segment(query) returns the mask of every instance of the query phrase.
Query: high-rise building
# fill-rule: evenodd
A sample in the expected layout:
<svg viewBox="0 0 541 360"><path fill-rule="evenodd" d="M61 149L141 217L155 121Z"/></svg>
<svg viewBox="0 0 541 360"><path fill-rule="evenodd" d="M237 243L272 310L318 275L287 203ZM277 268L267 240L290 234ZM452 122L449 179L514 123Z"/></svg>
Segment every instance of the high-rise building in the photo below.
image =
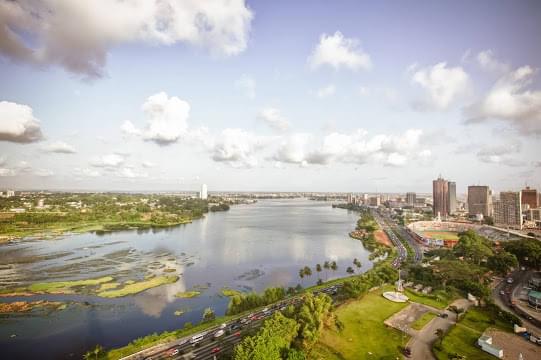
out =
<svg viewBox="0 0 541 360"><path fill-rule="evenodd" d="M521 192L514 192L510 191L508 192L501 192L499 200L495 202L494 211L494 223L499 226L509 227L513 228L522 229L522 211Z"/></svg>
<svg viewBox="0 0 541 360"><path fill-rule="evenodd" d="M409 192L407 193L406 194L406 201L407 205L411 206L415 206L416 202L416 193L414 192Z"/></svg>
<svg viewBox="0 0 541 360"><path fill-rule="evenodd" d="M528 185L525 189L521 190L521 196L522 198L521 203L524 207L524 205L528 205L530 209L534 209L538 207L539 207L538 196L537 190L535 189L531 189Z"/></svg>
<svg viewBox="0 0 541 360"><path fill-rule="evenodd" d="M433 210L434 216L445 216L449 214L449 204L448 206L449 196L448 182L440 176L439 178L433 181Z"/></svg>
<svg viewBox="0 0 541 360"><path fill-rule="evenodd" d="M201 190L199 195L200 199L205 200L209 197L208 196L207 185L206 184L202 184L201 186Z"/></svg>
<svg viewBox="0 0 541 360"><path fill-rule="evenodd" d="M350 192L347 196L347 202L348 204L352 204L353 202L353 196Z"/></svg>
<svg viewBox="0 0 541 360"><path fill-rule="evenodd" d="M448 185L448 213L449 215L453 215L456 211L457 207L456 194L456 183L449 180Z"/></svg>
<svg viewBox="0 0 541 360"><path fill-rule="evenodd" d="M377 196L371 197L369 198L369 202L370 206L375 206L379 207L381 204L381 200L380 195L375 195Z"/></svg>
<svg viewBox="0 0 541 360"><path fill-rule="evenodd" d="M474 216L483 215L483 217L492 216L493 214L492 193L489 186L480 186L475 185L471 186L468 186L468 212L470 216Z"/></svg>

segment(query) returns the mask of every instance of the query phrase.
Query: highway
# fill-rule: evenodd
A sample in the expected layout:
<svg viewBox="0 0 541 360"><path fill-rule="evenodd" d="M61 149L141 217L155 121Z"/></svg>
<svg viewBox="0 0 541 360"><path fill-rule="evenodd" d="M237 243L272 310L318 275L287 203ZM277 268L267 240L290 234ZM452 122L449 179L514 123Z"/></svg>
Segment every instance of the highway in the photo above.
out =
<svg viewBox="0 0 541 360"><path fill-rule="evenodd" d="M212 359L219 359L222 354L231 352L236 344L241 341L242 337L256 330L261 326L265 319L269 318L275 311L283 310L289 305L299 304L302 300L300 295L292 298L286 299L254 312L224 324L210 328L206 330L168 343L164 345L158 345L123 358L121 360L141 360L174 359L184 360L193 359L203 360ZM332 297L336 295L338 288L342 285L333 285L313 292L315 296L320 293L325 293Z"/></svg>
<svg viewBox="0 0 541 360"><path fill-rule="evenodd" d="M423 253L421 245L412 237L404 227L398 224L390 217L388 213L384 212L381 216L391 230L396 234L406 241L407 241L413 251L413 259L414 263L420 263L423 258Z"/></svg>
<svg viewBox="0 0 541 360"><path fill-rule="evenodd" d="M395 268L400 268L403 263L407 260L408 254L406 247L402 243L398 238L387 222L383 218L376 210L370 209L371 213L374 218L378 224L379 227L387 234L391 241L395 246L398 252L398 256L394 259L391 265Z"/></svg>

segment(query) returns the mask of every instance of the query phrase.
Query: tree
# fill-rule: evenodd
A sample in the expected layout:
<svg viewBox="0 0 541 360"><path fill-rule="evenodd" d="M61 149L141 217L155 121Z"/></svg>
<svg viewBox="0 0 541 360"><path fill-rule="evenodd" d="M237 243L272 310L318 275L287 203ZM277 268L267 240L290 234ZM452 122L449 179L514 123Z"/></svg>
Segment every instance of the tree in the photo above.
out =
<svg viewBox="0 0 541 360"><path fill-rule="evenodd" d="M352 267L348 266L350 267L347 267L346 272L349 274L353 274L355 271Z"/></svg>
<svg viewBox="0 0 541 360"><path fill-rule="evenodd" d="M98 344L99 345L96 345L92 352L93 352L94 355L96 360L97 360L98 357L103 351L104 350L102 346Z"/></svg>
<svg viewBox="0 0 541 360"><path fill-rule="evenodd" d="M299 331L299 340L302 347L308 349L316 342L319 337L322 328L332 314L332 300L327 294L320 294L315 296L311 293L307 293L304 297L303 302L296 314L296 318L297 322L300 326Z"/></svg>
<svg viewBox="0 0 541 360"><path fill-rule="evenodd" d="M449 306L448 310L454 313L455 313L456 317L456 322L458 322L458 318L459 314L463 313L464 311L464 309L462 308L457 307L457 306L452 305L450 306Z"/></svg>
<svg viewBox="0 0 541 360"><path fill-rule="evenodd" d="M305 270L301 268L299 271L299 276L301 280L301 284L303 281L303 279L305 275L304 271Z"/></svg>
<svg viewBox="0 0 541 360"><path fill-rule="evenodd" d="M318 277L319 279L319 274L322 270L322 268L321 264L317 263L319 264L316 264L316 272L318 273Z"/></svg>
<svg viewBox="0 0 541 360"><path fill-rule="evenodd" d="M487 263L488 268L499 274L504 275L508 273L511 269L518 266L518 261L515 255L505 251L499 253L492 256L488 258Z"/></svg>
<svg viewBox="0 0 541 360"><path fill-rule="evenodd" d="M485 238L479 235L472 230L468 230L460 235L458 242L453 249L455 255L460 256L469 259L474 263L478 265L482 262L481 261L487 258L493 254L490 242Z"/></svg>
<svg viewBox="0 0 541 360"><path fill-rule="evenodd" d="M360 261L356 258L353 260L353 264L358 268L361 268L362 265Z"/></svg>
<svg viewBox="0 0 541 360"><path fill-rule="evenodd" d="M215 314L213 309L209 307L205 309L203 313L203 322L207 322L211 321L215 319Z"/></svg>
<svg viewBox="0 0 541 360"><path fill-rule="evenodd" d="M440 328L438 328L437 330L436 328L435 334L439 340L440 346L441 346L443 340L444 334L444 330Z"/></svg>
<svg viewBox="0 0 541 360"><path fill-rule="evenodd" d="M304 275L306 276L310 276L312 275L312 271L310 267L306 266L305 266L303 270L304 270Z"/></svg>
<svg viewBox="0 0 541 360"><path fill-rule="evenodd" d="M83 359L86 360L90 360L92 359L94 355L92 351L88 351L83 355Z"/></svg>
<svg viewBox="0 0 541 360"><path fill-rule="evenodd" d="M326 271L325 270L326 276L326 281L328 277L328 270L330 269L330 265L329 261L325 261L323 266Z"/></svg>
<svg viewBox="0 0 541 360"><path fill-rule="evenodd" d="M330 265L330 267L333 272L337 270L338 268L336 261L332 261Z"/></svg>

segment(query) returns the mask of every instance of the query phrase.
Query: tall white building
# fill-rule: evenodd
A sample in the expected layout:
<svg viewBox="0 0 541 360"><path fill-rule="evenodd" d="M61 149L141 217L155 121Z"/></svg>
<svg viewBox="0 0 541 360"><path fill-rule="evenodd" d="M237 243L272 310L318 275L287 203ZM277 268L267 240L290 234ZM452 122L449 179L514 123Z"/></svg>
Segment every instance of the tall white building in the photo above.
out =
<svg viewBox="0 0 541 360"><path fill-rule="evenodd" d="M207 185L206 184L202 184L201 186L201 190L199 195L200 199L205 200L209 197L208 196Z"/></svg>

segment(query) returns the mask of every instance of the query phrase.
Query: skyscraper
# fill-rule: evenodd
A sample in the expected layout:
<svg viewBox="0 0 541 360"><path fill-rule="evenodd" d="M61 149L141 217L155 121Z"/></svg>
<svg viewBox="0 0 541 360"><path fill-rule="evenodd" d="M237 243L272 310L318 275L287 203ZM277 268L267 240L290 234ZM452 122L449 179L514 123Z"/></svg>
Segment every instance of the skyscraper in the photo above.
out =
<svg viewBox="0 0 541 360"><path fill-rule="evenodd" d="M449 180L448 185L448 213L449 215L453 215L456 211L457 204L456 201L456 183Z"/></svg>
<svg viewBox="0 0 541 360"><path fill-rule="evenodd" d="M406 192L406 201L407 205L411 206L415 206L416 202L416 193L412 192L408 192L407 194Z"/></svg>
<svg viewBox="0 0 541 360"><path fill-rule="evenodd" d="M205 200L208 198L207 187L206 183L201 185L201 190L199 195L200 199Z"/></svg>
<svg viewBox="0 0 541 360"><path fill-rule="evenodd" d="M522 215L521 192L500 192L500 199L495 203L494 212L494 221L496 225L515 228L522 229Z"/></svg>
<svg viewBox="0 0 541 360"><path fill-rule="evenodd" d="M433 180L433 210L434 216L447 216L449 212L449 207L448 203L449 199L449 195L448 182L440 176L437 180Z"/></svg>
<svg viewBox="0 0 541 360"><path fill-rule="evenodd" d="M481 214L485 217L494 215L493 214L492 193L489 186L477 186L468 186L468 212L470 216L476 216Z"/></svg>
<svg viewBox="0 0 541 360"><path fill-rule="evenodd" d="M537 190L535 189L531 189L528 185L525 189L521 190L521 199L522 197L521 204L524 205L529 205L529 208L532 209L539 207Z"/></svg>

